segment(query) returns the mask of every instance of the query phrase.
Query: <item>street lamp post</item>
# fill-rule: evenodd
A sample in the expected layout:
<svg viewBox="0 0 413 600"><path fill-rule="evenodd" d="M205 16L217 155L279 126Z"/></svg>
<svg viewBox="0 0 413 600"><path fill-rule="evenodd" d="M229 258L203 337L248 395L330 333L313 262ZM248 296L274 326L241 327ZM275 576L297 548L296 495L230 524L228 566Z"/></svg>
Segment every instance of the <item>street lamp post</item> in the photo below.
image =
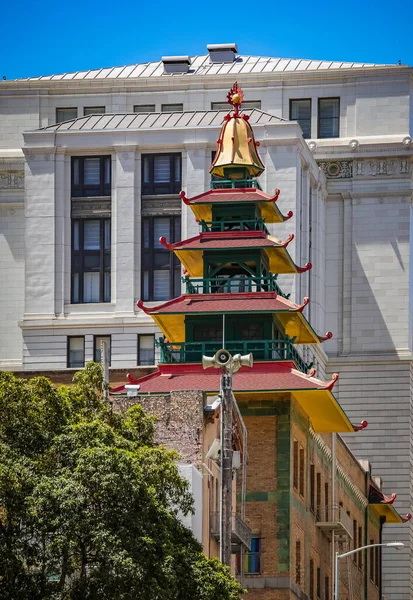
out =
<svg viewBox="0 0 413 600"><path fill-rule="evenodd" d="M388 543L381 543L366 545L347 552L340 555L337 551L335 554L335 566L334 564L335 587L334 600L339 600L339 559L344 558L361 551L368 549L372 547L376 547L380 546L397 548L405 546L403 542L392 542Z"/></svg>

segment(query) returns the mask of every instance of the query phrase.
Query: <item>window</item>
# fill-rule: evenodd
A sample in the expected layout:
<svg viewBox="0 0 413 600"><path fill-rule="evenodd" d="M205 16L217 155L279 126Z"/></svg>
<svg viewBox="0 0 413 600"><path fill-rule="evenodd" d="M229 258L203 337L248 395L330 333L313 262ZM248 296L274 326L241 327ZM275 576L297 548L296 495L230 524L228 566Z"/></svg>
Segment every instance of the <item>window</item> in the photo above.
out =
<svg viewBox="0 0 413 600"><path fill-rule="evenodd" d="M142 195L169 194L178 194L181 190L181 156L178 152L171 154L142 155Z"/></svg>
<svg viewBox="0 0 413 600"><path fill-rule="evenodd" d="M211 110L228 110L228 111L232 110L232 109L231 105L227 102L212 102L211 105ZM261 109L261 101L257 100L258 101L244 101L242 104L242 109L244 110L255 109Z"/></svg>
<svg viewBox="0 0 413 600"><path fill-rule="evenodd" d="M179 295L181 290L181 268L180 263L174 253L164 248L158 239L163 236L171 243L181 240L181 216L166 216L164 217L144 217L142 225L143 229L142 236L143 240L142 271L142 300L167 300Z"/></svg>
<svg viewBox="0 0 413 600"><path fill-rule="evenodd" d="M76 119L78 115L77 113L78 113L77 107L65 107L61 108L56 108L56 123L61 123L72 119Z"/></svg>
<svg viewBox="0 0 413 600"><path fill-rule="evenodd" d="M309 596L310 600L314 600L314 563L313 559L310 559L309 576Z"/></svg>
<svg viewBox="0 0 413 600"><path fill-rule="evenodd" d="M315 468L314 464L311 464L310 467L310 509L314 514L315 510Z"/></svg>
<svg viewBox="0 0 413 600"><path fill-rule="evenodd" d="M298 539L296 542L296 546L295 551L296 549L295 564L295 580L298 585L301 585L301 543Z"/></svg>
<svg viewBox="0 0 413 600"><path fill-rule="evenodd" d="M329 498L329 486L328 482L325 482L324 491L324 517L321 517L321 519L326 521L328 520L328 516Z"/></svg>
<svg viewBox="0 0 413 600"><path fill-rule="evenodd" d="M106 342L108 361L109 367L111 362L111 336L94 336L94 361L101 363L101 342Z"/></svg>
<svg viewBox="0 0 413 600"><path fill-rule="evenodd" d="M316 594L317 598L321 598L321 568L319 567L317 567L316 578Z"/></svg>
<svg viewBox="0 0 413 600"><path fill-rule="evenodd" d="M298 492L298 474L299 450L298 441L294 441L293 444L293 486Z"/></svg>
<svg viewBox="0 0 413 600"><path fill-rule="evenodd" d="M305 463L304 452L304 448L300 447L299 460L299 491L300 495L304 497L305 483L304 485L305 477Z"/></svg>
<svg viewBox="0 0 413 600"><path fill-rule="evenodd" d="M321 473L318 472L316 476L316 514L319 519L320 517L320 510L322 501L321 500Z"/></svg>
<svg viewBox="0 0 413 600"><path fill-rule="evenodd" d="M110 302L111 298L111 244L110 219L72 219L72 287L71 291L72 303L85 303Z"/></svg>
<svg viewBox="0 0 413 600"><path fill-rule="evenodd" d="M363 537L362 533L363 533L362 527L358 527L358 546L359 548L363 546ZM358 552L357 554L356 552L358 559L358 565L359 569L363 569L363 552Z"/></svg>
<svg viewBox="0 0 413 600"><path fill-rule="evenodd" d="M154 113L155 111L155 105L153 104L143 104L141 105L134 105L133 110L133 112L138 113Z"/></svg>
<svg viewBox="0 0 413 600"><path fill-rule="evenodd" d="M183 104L179 103L173 103L171 104L162 104L161 107L161 112L183 112Z"/></svg>
<svg viewBox="0 0 413 600"><path fill-rule="evenodd" d="M375 554L375 575L374 582L377 587L381 586L380 585L381 564L381 547L376 547L374 548Z"/></svg>
<svg viewBox="0 0 413 600"><path fill-rule="evenodd" d="M261 537L257 536L251 536L251 551L245 553L244 560L244 574L261 574Z"/></svg>
<svg viewBox="0 0 413 600"><path fill-rule="evenodd" d="M84 107L84 116L87 116L95 114L103 114L107 111L105 106L90 106L88 107Z"/></svg>
<svg viewBox="0 0 413 600"><path fill-rule="evenodd" d="M138 334L138 359L137 363L142 366L155 364L155 348L154 343L155 335Z"/></svg>
<svg viewBox="0 0 413 600"><path fill-rule="evenodd" d="M327 576L325 576L325 593L324 591L325 600L330 600L330 584L329 577Z"/></svg>
<svg viewBox="0 0 413 600"><path fill-rule="evenodd" d="M111 156L100 156L98 157L72 157L72 164L71 197L107 196L111 195Z"/></svg>
<svg viewBox="0 0 413 600"><path fill-rule="evenodd" d="M67 368L84 368L85 355L84 346L85 339L83 335L78 337L68 337L67 358Z"/></svg>
<svg viewBox="0 0 413 600"><path fill-rule="evenodd" d="M340 98L319 98L318 103L318 138L334 138L339 137L339 127L340 105Z"/></svg>
<svg viewBox="0 0 413 600"><path fill-rule="evenodd" d="M353 550L357 549L358 545L357 543L358 537L358 527L357 520L353 520ZM357 564L357 554L356 552L353 556L353 560L354 564Z"/></svg>
<svg viewBox="0 0 413 600"><path fill-rule="evenodd" d="M311 137L311 99L290 99L290 120L298 122L303 132L303 136L306 140Z"/></svg>

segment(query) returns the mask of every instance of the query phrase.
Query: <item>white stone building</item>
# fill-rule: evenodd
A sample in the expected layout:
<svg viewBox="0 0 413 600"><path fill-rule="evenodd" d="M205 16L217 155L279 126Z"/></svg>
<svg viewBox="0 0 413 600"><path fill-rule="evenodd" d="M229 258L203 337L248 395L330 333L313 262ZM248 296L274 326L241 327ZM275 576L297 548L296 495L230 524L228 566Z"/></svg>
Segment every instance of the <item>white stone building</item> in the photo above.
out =
<svg viewBox="0 0 413 600"><path fill-rule="evenodd" d="M413 293L410 276L412 247L412 70L408 66L343 63L242 56L233 44L210 48L207 55L75 73L0 82L0 368L18 371L72 370L99 356L99 338L110 341L111 367L130 369L155 362L153 337L156 332L152 320L136 307L137 299L158 302L180 293L180 272L172 256L156 242L162 234L171 242L198 234L198 227L178 196L183 188L189 198L209 188L209 167L226 106L225 97L235 78L241 85L265 167L260 183L265 192L281 189L279 206L284 214L293 209L294 217L272 231L284 240L291 231L296 237L288 248L298 264L313 263L313 270L296 279L293 299L312 298L306 313L317 332L333 331L335 337L321 346L315 360L320 377L339 371L338 399L353 421L369 420L369 429L346 440L358 457L371 460L377 473L384 477L386 492L397 492L400 512L413 512L413 372L412 341ZM407 600L413 597L412 526L392 530L392 535L408 547L400 553L384 552L384 593L387 599Z"/></svg>

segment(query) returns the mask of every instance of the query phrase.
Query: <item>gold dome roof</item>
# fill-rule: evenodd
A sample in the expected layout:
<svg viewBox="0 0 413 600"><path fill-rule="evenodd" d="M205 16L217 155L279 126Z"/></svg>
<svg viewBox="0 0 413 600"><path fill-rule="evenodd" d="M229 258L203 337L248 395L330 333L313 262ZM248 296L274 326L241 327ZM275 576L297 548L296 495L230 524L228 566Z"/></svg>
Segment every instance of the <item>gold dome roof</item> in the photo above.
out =
<svg viewBox="0 0 413 600"><path fill-rule="evenodd" d="M243 99L243 93L236 82L228 94L228 102L234 106L234 112L225 116L224 121L217 144L217 149L215 157L210 169L211 175L227 179L247 179L259 176L263 172L265 168L259 157L257 150L259 143L255 141L253 131L249 121L249 116L245 114L240 114L239 109Z"/></svg>

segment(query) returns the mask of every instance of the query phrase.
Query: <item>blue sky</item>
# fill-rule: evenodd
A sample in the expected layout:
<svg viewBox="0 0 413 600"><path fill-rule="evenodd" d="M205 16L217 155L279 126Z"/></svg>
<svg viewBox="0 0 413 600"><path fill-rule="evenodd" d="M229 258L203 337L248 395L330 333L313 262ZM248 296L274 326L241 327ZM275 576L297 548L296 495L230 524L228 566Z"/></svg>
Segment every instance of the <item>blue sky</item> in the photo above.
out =
<svg viewBox="0 0 413 600"><path fill-rule="evenodd" d="M199 2L179 1L175 3L162 0L155 2L110 2L106 0L62 3L55 0L20 0L20 2L3 2L1 14L2 25L0 39L0 77L5 75L7 79L130 64L160 59L162 55L206 53L206 43L237 42L240 53L291 58L307 58L361 62L413 64L413 45L410 41L413 18L413 0L395 5L381 0L374 2L362 0L357 3L328 2L318 3L300 0L293 2Z"/></svg>

